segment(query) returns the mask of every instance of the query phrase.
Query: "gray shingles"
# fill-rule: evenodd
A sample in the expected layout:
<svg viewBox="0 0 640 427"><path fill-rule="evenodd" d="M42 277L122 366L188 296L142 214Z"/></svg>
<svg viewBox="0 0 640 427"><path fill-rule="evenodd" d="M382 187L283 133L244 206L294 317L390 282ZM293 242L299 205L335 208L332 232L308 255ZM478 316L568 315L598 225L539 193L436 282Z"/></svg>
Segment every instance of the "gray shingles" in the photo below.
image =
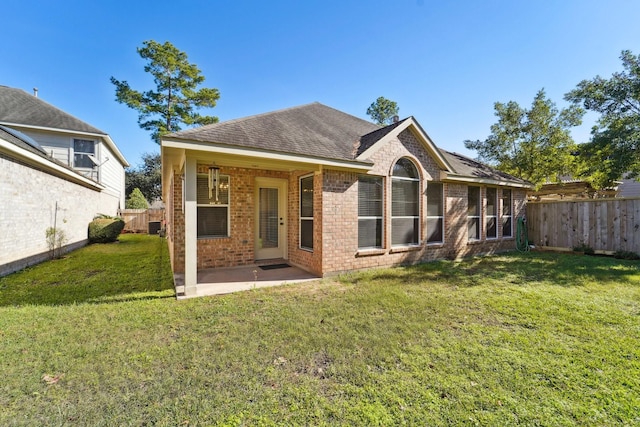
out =
<svg viewBox="0 0 640 427"><path fill-rule="evenodd" d="M173 138L239 146L271 151L304 155L332 159L353 160L355 148L361 136L378 129L377 125L318 103L314 103L287 109L177 132L167 136Z"/></svg>
<svg viewBox="0 0 640 427"><path fill-rule="evenodd" d="M508 181L523 184L528 184L526 181L503 172L497 170L472 159L459 154L440 149L441 152L457 174L464 176L481 179L488 179L500 181Z"/></svg>
<svg viewBox="0 0 640 427"><path fill-rule="evenodd" d="M98 129L30 94L20 89L11 88L6 86L0 86L0 122L24 125L58 129L106 135L106 133Z"/></svg>
<svg viewBox="0 0 640 427"><path fill-rule="evenodd" d="M383 127L318 103L305 105L186 130L165 136L180 140L205 142L292 154L296 154L330 159L353 160L405 121L405 119L391 125ZM480 178L525 183L525 181L501 172L461 155L440 150L457 174L473 178Z"/></svg>

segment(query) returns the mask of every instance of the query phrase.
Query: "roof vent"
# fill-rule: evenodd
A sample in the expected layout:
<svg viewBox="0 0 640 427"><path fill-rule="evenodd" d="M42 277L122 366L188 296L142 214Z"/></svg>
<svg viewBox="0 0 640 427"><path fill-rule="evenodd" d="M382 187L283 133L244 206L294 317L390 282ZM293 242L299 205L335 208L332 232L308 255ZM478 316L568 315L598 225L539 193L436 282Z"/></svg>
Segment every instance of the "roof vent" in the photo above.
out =
<svg viewBox="0 0 640 427"><path fill-rule="evenodd" d="M33 95L36 97L38 97L38 89L39 88L35 87L33 89Z"/></svg>
<svg viewBox="0 0 640 427"><path fill-rule="evenodd" d="M399 116L398 115L394 115L393 118L393 123L398 123L399 119Z"/></svg>

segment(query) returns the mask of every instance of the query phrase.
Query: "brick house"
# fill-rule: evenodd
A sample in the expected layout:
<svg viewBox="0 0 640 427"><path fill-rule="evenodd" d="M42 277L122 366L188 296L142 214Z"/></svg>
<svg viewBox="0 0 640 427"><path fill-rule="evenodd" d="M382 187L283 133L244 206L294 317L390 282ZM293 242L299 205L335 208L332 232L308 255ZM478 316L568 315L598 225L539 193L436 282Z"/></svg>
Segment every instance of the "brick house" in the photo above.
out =
<svg viewBox="0 0 640 427"><path fill-rule="evenodd" d="M249 265L268 259L283 260L321 277L346 271L511 250L515 248L515 220L523 214L529 183L490 168L466 157L439 149L413 116L382 127L318 103L306 105L187 130L165 136L162 141L163 198L167 207L167 233L174 273L184 277L185 295L196 292L198 270Z"/></svg>

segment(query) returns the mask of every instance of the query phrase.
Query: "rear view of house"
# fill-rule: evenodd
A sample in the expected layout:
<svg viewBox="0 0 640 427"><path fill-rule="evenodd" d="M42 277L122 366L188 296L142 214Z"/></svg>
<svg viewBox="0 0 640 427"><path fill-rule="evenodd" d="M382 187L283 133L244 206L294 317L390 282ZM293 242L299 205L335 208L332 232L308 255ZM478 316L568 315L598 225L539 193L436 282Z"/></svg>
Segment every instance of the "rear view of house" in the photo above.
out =
<svg viewBox="0 0 640 427"><path fill-rule="evenodd" d="M413 116L382 127L318 103L302 106L183 131L165 136L162 141L163 197L167 207L167 229L174 273L183 277L186 295L196 293L198 270L248 265L267 259L282 259L320 277L352 270L495 252L515 249L515 219L524 213L526 189L531 187L529 183L494 170L465 157L439 149Z"/></svg>
<svg viewBox="0 0 640 427"><path fill-rule="evenodd" d="M64 232L68 249L87 243L87 226L96 214L117 215L120 208L124 208L125 196L124 169L129 165L108 134L22 90L0 85L0 275L6 274L47 258L48 249L45 234L48 227L56 227Z"/></svg>

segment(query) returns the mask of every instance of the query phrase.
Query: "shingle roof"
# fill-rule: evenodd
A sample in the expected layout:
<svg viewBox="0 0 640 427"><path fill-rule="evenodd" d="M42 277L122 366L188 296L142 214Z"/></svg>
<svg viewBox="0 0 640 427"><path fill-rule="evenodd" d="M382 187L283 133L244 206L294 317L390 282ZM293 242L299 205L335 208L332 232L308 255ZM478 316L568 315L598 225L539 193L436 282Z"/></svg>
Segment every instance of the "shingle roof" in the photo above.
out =
<svg viewBox="0 0 640 427"><path fill-rule="evenodd" d="M378 141L395 129L398 126L409 118L406 118L397 122L387 126L379 128L361 137L357 149L356 156L361 154L376 143Z"/></svg>
<svg viewBox="0 0 640 427"><path fill-rule="evenodd" d="M316 102L296 107L181 131L164 136L163 138L219 144L330 159L353 160L410 118L404 119L391 125L383 127ZM461 176L479 179L487 179L527 184L525 181L503 173L469 158L440 149L440 151L455 173ZM413 119L417 127L421 126Z"/></svg>
<svg viewBox="0 0 640 427"><path fill-rule="evenodd" d="M89 133L106 135L106 133L55 107L39 98L28 93L20 89L12 88L5 86L0 86L0 123L7 123L74 131Z"/></svg>
<svg viewBox="0 0 640 427"><path fill-rule="evenodd" d="M333 159L353 160L361 136L379 129L378 125L345 113L319 103L314 103L306 105L219 123L182 131L165 136L165 138L174 138L239 146L271 151L289 153Z"/></svg>
<svg viewBox="0 0 640 427"><path fill-rule="evenodd" d="M499 181L507 181L524 184L529 184L527 181L497 170L472 159L459 154L440 149L440 150L454 170L459 175L481 179L489 179Z"/></svg>

